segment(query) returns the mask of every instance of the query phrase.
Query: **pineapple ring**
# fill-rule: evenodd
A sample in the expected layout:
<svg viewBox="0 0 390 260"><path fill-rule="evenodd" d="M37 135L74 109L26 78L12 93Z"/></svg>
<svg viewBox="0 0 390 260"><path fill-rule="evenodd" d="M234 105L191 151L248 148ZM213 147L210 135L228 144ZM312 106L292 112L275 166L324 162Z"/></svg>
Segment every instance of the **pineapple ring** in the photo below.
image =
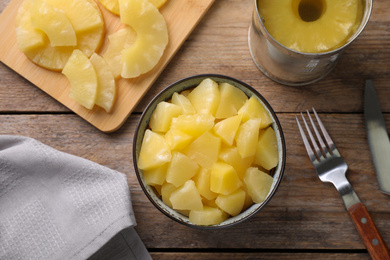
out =
<svg viewBox="0 0 390 260"><path fill-rule="evenodd" d="M122 57L123 65L121 75L124 78L134 78L149 71L154 68L161 58L168 43L168 31L165 19L156 7L147 0L119 0L120 10L120 18L122 23L131 27L136 31L137 35L135 42L131 47L127 48L122 51Z"/></svg>
<svg viewBox="0 0 390 260"><path fill-rule="evenodd" d="M271 36L277 41L288 48L301 52L314 53L325 52L340 47L356 30L360 23L362 16L362 0L323 0L319 1L309 0L284 0L280 1L266 0L258 0L258 6L259 12L264 20L264 25Z"/></svg>
<svg viewBox="0 0 390 260"><path fill-rule="evenodd" d="M112 13L119 16L120 15L119 0L99 0L100 3L108 10ZM156 8L159 8L163 6L167 0L149 0L149 2L153 4Z"/></svg>
<svg viewBox="0 0 390 260"><path fill-rule="evenodd" d="M83 12L82 5L89 10L95 10L94 17L98 22L90 28L85 30L76 30L77 46L52 46L46 34L34 28L31 22L31 7L34 0L25 0L20 6L16 15L15 25L17 38L17 43L19 48L32 62L41 67L55 71L61 71L64 67L67 61L75 49L79 49L89 57L101 46L104 34L104 27L103 16L97 4L92 0L80 0L56 1L71 6L78 2L78 12ZM55 7L66 13L67 8L60 6ZM72 23L71 16L67 15L74 28L79 28ZM48 1L50 4L56 2L52 0Z"/></svg>

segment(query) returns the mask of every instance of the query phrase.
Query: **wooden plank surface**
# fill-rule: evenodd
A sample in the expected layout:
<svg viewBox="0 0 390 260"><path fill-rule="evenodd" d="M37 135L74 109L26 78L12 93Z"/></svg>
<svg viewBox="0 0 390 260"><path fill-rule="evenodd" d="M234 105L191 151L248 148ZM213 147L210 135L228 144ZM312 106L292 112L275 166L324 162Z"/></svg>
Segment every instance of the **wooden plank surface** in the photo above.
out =
<svg viewBox="0 0 390 260"><path fill-rule="evenodd" d="M390 131L390 32L389 0L375 0L371 18L364 32L345 52L336 68L324 79L312 85L301 87L288 87L273 82L258 71L251 59L247 43L247 33L254 1L230 0L216 0L195 29L187 39L121 128L110 134L103 133L4 65L0 64L0 134L15 134L33 137L55 148L99 163L127 174L137 223L136 229L154 259L305 259L370 259L365 247L352 223L336 190L329 184L322 183L315 174L298 133L295 118L300 112L315 106L329 132L349 166L347 176L359 197L365 204L386 242L390 245L390 196L380 193L369 151L363 117L363 95L365 78L372 78L376 87L387 126ZM135 175L132 159L132 138L141 113L149 101L166 86L184 77L202 73L218 73L235 77L253 86L266 97L277 113L285 135L287 147L287 161L285 173L279 189L268 205L251 219L234 227L215 231L195 230L176 223L155 209L142 192ZM8 0L0 0L0 7L5 7Z"/></svg>
<svg viewBox="0 0 390 260"><path fill-rule="evenodd" d="M2 13L0 17L0 36L2 40L0 43L0 61L28 80L102 131L107 132L111 132L117 130L123 123L174 55L214 1L214 0L183 1L179 0L170 0L161 8L161 12L166 20L169 37L169 42L158 64L149 72L133 79L125 79L121 78L117 80L117 97L113 107L109 113L96 106L90 110L83 107L69 97L69 81L65 76L58 72L49 71L34 64L18 49L16 41L16 34L14 29L15 19L18 8L23 0L12 0ZM112 14L99 3L105 21L106 35L107 36L115 32L122 24L118 16ZM98 54L103 54L109 44L106 36L102 47L98 50Z"/></svg>

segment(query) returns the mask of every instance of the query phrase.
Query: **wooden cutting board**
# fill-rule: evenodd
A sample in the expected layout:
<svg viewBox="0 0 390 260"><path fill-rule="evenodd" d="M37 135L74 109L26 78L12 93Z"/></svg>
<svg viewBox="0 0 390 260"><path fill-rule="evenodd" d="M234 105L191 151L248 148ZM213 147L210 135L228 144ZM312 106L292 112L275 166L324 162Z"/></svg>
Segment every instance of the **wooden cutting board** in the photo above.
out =
<svg viewBox="0 0 390 260"><path fill-rule="evenodd" d="M166 20L169 36L169 43L161 59L155 68L151 71L134 79L121 79L117 80L117 97L113 110L109 113L96 106L90 111L69 98L69 83L65 76L58 72L54 72L41 68L30 61L26 57L17 47L14 25L15 15L19 6L23 0L11 0L9 4L0 16L0 61L57 100L103 132L112 132L118 129L122 125L145 94L189 35L215 0L168 0L160 10ZM116 31L121 25L120 18L111 13L98 3L100 7L104 17L106 28L106 36ZM102 54L108 46L107 36L98 54Z"/></svg>

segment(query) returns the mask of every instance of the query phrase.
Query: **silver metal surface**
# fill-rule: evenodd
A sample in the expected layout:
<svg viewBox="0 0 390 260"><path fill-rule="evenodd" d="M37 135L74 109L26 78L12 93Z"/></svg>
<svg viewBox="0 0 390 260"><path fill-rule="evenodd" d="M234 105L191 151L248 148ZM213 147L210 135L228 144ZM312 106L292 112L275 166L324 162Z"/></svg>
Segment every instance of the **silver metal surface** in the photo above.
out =
<svg viewBox="0 0 390 260"><path fill-rule="evenodd" d="M347 210L352 206L360 202L360 200L347 179L345 174L346 174L348 167L346 163L340 154L325 128L313 107L313 112L320 127L321 133L318 130L308 110L307 113L311 127L314 131L316 137L314 137L310 128L303 114L301 114L305 127L310 139L310 143L297 117L296 119L301 136L310 159L320 180L324 182L330 182L335 186L342 198Z"/></svg>
<svg viewBox="0 0 390 260"><path fill-rule="evenodd" d="M346 41L344 45L332 51L320 53L305 53L292 50L282 45L271 36L265 28L263 19L258 10L258 0L254 0L254 6L252 20L248 34L248 39L249 49L255 64L266 76L275 81L282 84L294 86L305 85L312 83L319 80L325 76L333 69L340 57L344 49L356 38L361 34L367 23L371 14L372 8L372 0L363 0L363 17L359 26L353 35Z"/></svg>
<svg viewBox="0 0 390 260"><path fill-rule="evenodd" d="M388 134L375 89L372 81L367 79L365 88L364 107L364 114L367 132L368 143L371 151L372 159L374 163L377 177L380 188L383 192L390 195L390 143Z"/></svg>

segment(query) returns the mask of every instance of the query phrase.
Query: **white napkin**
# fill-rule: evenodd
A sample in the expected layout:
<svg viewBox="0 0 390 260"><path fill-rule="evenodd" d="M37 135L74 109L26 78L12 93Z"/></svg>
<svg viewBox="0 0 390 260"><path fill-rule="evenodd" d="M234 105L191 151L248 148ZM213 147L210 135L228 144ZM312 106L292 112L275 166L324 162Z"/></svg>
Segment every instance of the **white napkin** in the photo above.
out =
<svg viewBox="0 0 390 260"><path fill-rule="evenodd" d="M111 243L118 243L126 246L129 251L114 259L121 259L125 254L130 259L152 259L133 228L136 224L132 208L127 180L125 175L85 159L61 152L30 138L17 136L0 135L0 259L42 259L86 259L90 257L97 259L102 259L99 255L108 253L103 246L119 249Z"/></svg>

